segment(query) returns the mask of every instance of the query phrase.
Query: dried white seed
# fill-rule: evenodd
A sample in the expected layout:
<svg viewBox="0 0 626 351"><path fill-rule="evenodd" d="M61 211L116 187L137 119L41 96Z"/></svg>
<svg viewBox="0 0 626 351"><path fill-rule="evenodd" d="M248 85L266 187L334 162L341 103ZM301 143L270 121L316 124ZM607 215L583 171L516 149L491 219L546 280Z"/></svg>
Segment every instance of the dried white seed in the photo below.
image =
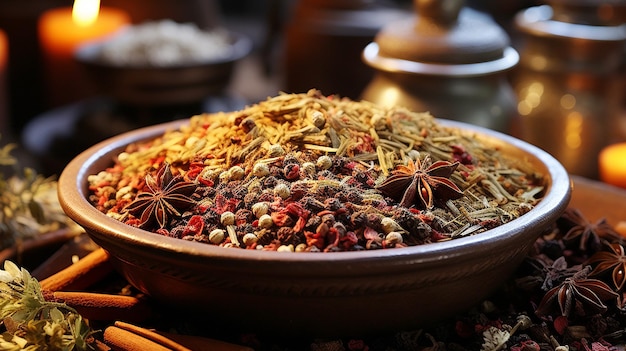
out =
<svg viewBox="0 0 626 351"><path fill-rule="evenodd" d="M301 173L306 177L311 177L315 175L316 171L316 167L314 163L310 162L304 162L301 167Z"/></svg>
<svg viewBox="0 0 626 351"><path fill-rule="evenodd" d="M248 233L243 236L242 240L245 246L250 246L256 243L258 239L258 237L253 233Z"/></svg>
<svg viewBox="0 0 626 351"><path fill-rule="evenodd" d="M265 214L258 218L258 226L261 228L271 228L273 225L273 221L270 215L269 214Z"/></svg>
<svg viewBox="0 0 626 351"><path fill-rule="evenodd" d="M316 127L321 129L326 123L326 118L325 118L323 113L320 111L316 110L312 112L310 116L313 124Z"/></svg>
<svg viewBox="0 0 626 351"><path fill-rule="evenodd" d="M386 234L396 231L403 231L403 229L397 223L395 220L389 217L383 217L381 221L381 226L383 230Z"/></svg>
<svg viewBox="0 0 626 351"><path fill-rule="evenodd" d="M403 238L401 233L393 231L386 235L385 240L388 244L396 244L401 243L403 242Z"/></svg>
<svg viewBox="0 0 626 351"><path fill-rule="evenodd" d="M284 155L285 151L283 147L279 144L273 144L269 147L268 152L269 156L271 157L275 157Z"/></svg>
<svg viewBox="0 0 626 351"><path fill-rule="evenodd" d="M266 164L262 162L257 162L253 167L252 174L257 177L263 177L269 175L270 171L269 170L269 166Z"/></svg>
<svg viewBox="0 0 626 351"><path fill-rule="evenodd" d="M294 247L291 243L290 245L282 245L276 250L279 252L294 252Z"/></svg>
<svg viewBox="0 0 626 351"><path fill-rule="evenodd" d="M230 173L228 171L224 171L220 173L218 177L219 181L222 183L228 182L230 178Z"/></svg>
<svg viewBox="0 0 626 351"><path fill-rule="evenodd" d="M220 219L222 224L227 226L229 225L233 225L235 222L235 215L234 213L229 211L224 211L226 212L223 212Z"/></svg>
<svg viewBox="0 0 626 351"><path fill-rule="evenodd" d="M284 199L288 198L291 194L290 188L287 184L283 183L278 183L274 188L274 194L278 196L283 199Z"/></svg>
<svg viewBox="0 0 626 351"><path fill-rule="evenodd" d="M209 241L214 244L218 244L222 242L224 240L225 234L224 230L220 229L215 229L209 233Z"/></svg>
<svg viewBox="0 0 626 351"><path fill-rule="evenodd" d="M240 180L244 178L245 172L243 168L239 166L234 166L229 169L229 175L231 180Z"/></svg>
<svg viewBox="0 0 626 351"><path fill-rule="evenodd" d="M329 156L325 155L321 156L320 156L317 161L317 167L318 167L322 170L326 170L332 167L332 160Z"/></svg>
<svg viewBox="0 0 626 351"><path fill-rule="evenodd" d="M267 214L269 210L269 203L265 202L260 202L253 204L251 209L256 218L260 218L263 215Z"/></svg>
<svg viewBox="0 0 626 351"><path fill-rule="evenodd" d="M411 160L415 161L419 159L420 159L420 155L419 151L412 149L407 154L407 155Z"/></svg>

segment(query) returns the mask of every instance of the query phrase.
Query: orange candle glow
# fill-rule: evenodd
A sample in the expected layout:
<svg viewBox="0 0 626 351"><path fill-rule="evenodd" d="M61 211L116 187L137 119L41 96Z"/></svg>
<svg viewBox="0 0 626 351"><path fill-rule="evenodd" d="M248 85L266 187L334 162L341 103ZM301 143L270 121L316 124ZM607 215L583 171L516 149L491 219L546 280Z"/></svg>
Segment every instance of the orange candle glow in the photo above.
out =
<svg viewBox="0 0 626 351"><path fill-rule="evenodd" d="M8 41L6 33L2 30L0 28L0 72L4 73L7 65L8 59Z"/></svg>
<svg viewBox="0 0 626 351"><path fill-rule="evenodd" d="M6 81L6 74L8 63L8 58L9 50L8 39L6 33L2 30L0 30L0 132L4 131L7 124L8 114L8 97Z"/></svg>
<svg viewBox="0 0 626 351"><path fill-rule="evenodd" d="M601 151L599 155L599 170L600 178L603 182L614 185L619 187L626 188L626 143L621 143L608 146Z"/></svg>
<svg viewBox="0 0 626 351"><path fill-rule="evenodd" d="M103 39L113 34L130 23L130 18L126 12L114 8L100 7L99 0L75 0L74 7L58 8L44 12L39 19L38 26L39 38L45 65L44 69L46 76L46 92L50 105L54 106L80 99L90 93L92 89L85 74L74 59L74 52L78 46L87 42Z"/></svg>

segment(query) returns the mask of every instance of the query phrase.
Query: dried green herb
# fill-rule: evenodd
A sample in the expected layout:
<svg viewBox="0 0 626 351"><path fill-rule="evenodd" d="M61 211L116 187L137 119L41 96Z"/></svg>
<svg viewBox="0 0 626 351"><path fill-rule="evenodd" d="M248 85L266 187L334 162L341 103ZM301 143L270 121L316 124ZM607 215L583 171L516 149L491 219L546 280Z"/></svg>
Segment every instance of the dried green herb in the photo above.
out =
<svg viewBox="0 0 626 351"><path fill-rule="evenodd" d="M46 301L38 281L32 277L26 269L17 267L13 262L6 260L4 264L4 270L0 270L0 326L4 327L4 331L0 336L0 350L90 350L89 343L93 340L92 336L93 332L79 314L73 309L62 303Z"/></svg>
<svg viewBox="0 0 626 351"><path fill-rule="evenodd" d="M58 201L57 194L57 183L54 177L45 177L30 168L25 168L21 170L16 169L11 176L0 172L0 250L9 247L22 240L33 238L41 234L64 228L72 228L79 232L79 227L65 215ZM17 167L18 163L17 159L11 155L11 151L15 149L16 144L8 144L0 149L0 165Z"/></svg>

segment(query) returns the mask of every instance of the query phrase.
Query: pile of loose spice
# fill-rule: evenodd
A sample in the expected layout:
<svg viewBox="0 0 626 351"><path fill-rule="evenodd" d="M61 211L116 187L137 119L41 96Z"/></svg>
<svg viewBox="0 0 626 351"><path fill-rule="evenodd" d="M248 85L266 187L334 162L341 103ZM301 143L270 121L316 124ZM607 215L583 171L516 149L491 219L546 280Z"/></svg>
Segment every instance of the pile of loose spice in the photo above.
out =
<svg viewBox="0 0 626 351"><path fill-rule="evenodd" d="M90 201L102 212L127 224L167 236L228 247L284 251L344 251L401 247L437 242L480 233L515 219L532 209L542 196L544 179L523 160L506 158L497 150L469 133L439 124L428 112L417 113L400 107L385 108L368 102L323 95L316 89L302 94L281 94L239 111L192 116L188 123L153 140L128 145L110 168L89 177Z"/></svg>

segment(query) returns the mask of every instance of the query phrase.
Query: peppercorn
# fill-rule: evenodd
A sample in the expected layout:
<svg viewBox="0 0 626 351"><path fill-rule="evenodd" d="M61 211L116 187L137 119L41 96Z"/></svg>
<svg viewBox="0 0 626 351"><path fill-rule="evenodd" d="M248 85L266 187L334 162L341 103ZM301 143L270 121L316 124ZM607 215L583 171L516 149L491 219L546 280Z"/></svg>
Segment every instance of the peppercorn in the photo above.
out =
<svg viewBox="0 0 626 351"><path fill-rule="evenodd" d="M289 180L299 179L300 175L300 166L296 163L290 163L285 166L283 170L284 177Z"/></svg>

